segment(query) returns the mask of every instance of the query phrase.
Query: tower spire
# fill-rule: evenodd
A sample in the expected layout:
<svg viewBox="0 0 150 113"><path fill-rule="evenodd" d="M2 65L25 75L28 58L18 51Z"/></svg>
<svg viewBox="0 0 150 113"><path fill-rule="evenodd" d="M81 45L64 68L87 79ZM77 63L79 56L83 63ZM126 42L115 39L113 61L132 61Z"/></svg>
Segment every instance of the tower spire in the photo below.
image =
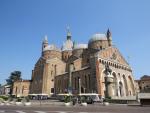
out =
<svg viewBox="0 0 150 113"><path fill-rule="evenodd" d="M107 34L108 45L111 46L112 46L112 36L110 31L108 27L107 33L106 36Z"/></svg>
<svg viewBox="0 0 150 113"><path fill-rule="evenodd" d="M71 27L67 26L67 40L71 40L71 35L70 28Z"/></svg>
<svg viewBox="0 0 150 113"><path fill-rule="evenodd" d="M107 33L107 37L111 37L111 33L108 27Z"/></svg>

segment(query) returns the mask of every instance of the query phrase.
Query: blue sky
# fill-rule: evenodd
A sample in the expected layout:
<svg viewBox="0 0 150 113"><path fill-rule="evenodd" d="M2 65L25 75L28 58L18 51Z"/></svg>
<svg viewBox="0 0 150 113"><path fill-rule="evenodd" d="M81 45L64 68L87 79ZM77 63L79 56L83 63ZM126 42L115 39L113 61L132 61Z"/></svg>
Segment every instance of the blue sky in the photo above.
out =
<svg viewBox="0 0 150 113"><path fill-rule="evenodd" d="M124 56L129 62L132 67L135 78L138 79L145 74L150 74L150 55L149 51L150 47L150 6L149 8L150 2L149 0L97 0L0 0L0 83L4 83L12 71L17 70L21 70L23 78L27 79L31 79L31 72L36 62L41 54L41 45L44 35L48 36L49 43L54 43L60 48L63 42L66 38L66 26L69 25L73 36L72 38L78 43L88 43L88 41L93 34L98 32L101 33L105 33L108 27L110 28L112 33L113 43L119 48L121 52ZM128 60L128 56L130 57Z"/></svg>

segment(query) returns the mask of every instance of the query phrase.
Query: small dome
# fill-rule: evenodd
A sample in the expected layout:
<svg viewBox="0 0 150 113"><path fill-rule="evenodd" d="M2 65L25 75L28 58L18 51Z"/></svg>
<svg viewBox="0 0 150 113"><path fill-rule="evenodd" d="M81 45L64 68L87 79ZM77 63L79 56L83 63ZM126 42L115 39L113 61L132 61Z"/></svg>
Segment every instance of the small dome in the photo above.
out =
<svg viewBox="0 0 150 113"><path fill-rule="evenodd" d="M96 35L95 33L89 41L89 43L91 43L95 41L103 40L107 40L107 38L105 34L101 34L97 33Z"/></svg>
<svg viewBox="0 0 150 113"><path fill-rule="evenodd" d="M75 44L74 47L74 49L84 49L88 48L88 45L86 44Z"/></svg>
<svg viewBox="0 0 150 113"><path fill-rule="evenodd" d="M52 50L61 51L53 44L46 46L43 50L43 51Z"/></svg>

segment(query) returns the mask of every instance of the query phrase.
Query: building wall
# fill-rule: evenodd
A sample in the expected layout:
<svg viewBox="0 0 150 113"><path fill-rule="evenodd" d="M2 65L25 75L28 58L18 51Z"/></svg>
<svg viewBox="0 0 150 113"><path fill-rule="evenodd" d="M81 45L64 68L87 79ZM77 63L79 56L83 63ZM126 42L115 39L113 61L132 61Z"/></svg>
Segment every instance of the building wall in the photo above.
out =
<svg viewBox="0 0 150 113"><path fill-rule="evenodd" d="M134 95L136 94L135 87L134 79L133 77L131 68L129 66L120 54L118 50L114 48L111 47L106 50L102 51L98 54L98 58L99 57L96 65L98 66L97 69L97 75L98 83L97 81L98 87L98 91L100 95L104 96L105 94L105 79L104 79L106 75L104 72L105 70L105 66L108 65L112 72L109 74L112 75L112 79L114 83L111 84L112 89L113 89L111 93L112 96L127 96ZM112 55L115 53L115 56ZM121 90L120 88L121 86Z"/></svg>
<svg viewBox="0 0 150 113"><path fill-rule="evenodd" d="M72 50L68 51L70 50L66 51L63 51L62 54L62 60L66 62L67 62L67 61L72 54Z"/></svg>
<svg viewBox="0 0 150 113"><path fill-rule="evenodd" d="M137 81L139 86L140 92L150 92L150 76L146 75L144 76L142 76L140 80Z"/></svg>
<svg viewBox="0 0 150 113"><path fill-rule="evenodd" d="M70 48L69 50L65 51L50 50L44 51L43 50L42 55L39 60L38 60L32 73L31 93L45 93L51 95L49 94L58 93L67 93L69 88L69 84L70 76L71 73L71 78L72 90L75 94L80 92L85 93L90 93L94 92L99 94L104 97L106 93L105 88L106 90L105 86L106 66L108 66L111 70L112 71L108 74L109 80L112 82L109 86L109 95L112 96L128 96L135 95L136 92L134 80L131 67L129 65L123 57L117 48L108 44L108 40L107 39L103 40L100 38L100 40L94 41L89 43L88 48L84 49L82 48L76 49ZM70 69L70 65L73 65L73 70L71 71ZM81 89L78 87L81 86ZM79 83L80 80L80 85Z"/></svg>
<svg viewBox="0 0 150 113"><path fill-rule="evenodd" d="M15 95L17 97L28 96L29 92L30 85L30 81L28 80L22 80L14 82L13 87L13 95Z"/></svg>
<svg viewBox="0 0 150 113"><path fill-rule="evenodd" d="M43 57L46 59L51 58L49 59L53 58L57 58L56 57L60 59L62 59L62 53L60 51L52 50L47 50L49 51L44 51L43 53Z"/></svg>
<svg viewBox="0 0 150 113"><path fill-rule="evenodd" d="M40 94L38 93L42 93L43 80L43 76L45 68L45 64L46 60L42 58L40 58L35 65L34 70L32 70L32 77L31 82L32 80L30 88L30 94L36 93Z"/></svg>
<svg viewBox="0 0 150 113"><path fill-rule="evenodd" d="M84 69L82 69L77 71L73 71L72 74L72 80L71 78L72 86L72 91L74 94L78 94L79 92L79 80L80 78L81 92L82 93L89 93L96 92L95 85L95 77L91 75L91 70L88 68ZM66 93L68 92L69 78L69 73L68 73L58 76L55 77L55 84L56 94L62 93Z"/></svg>
<svg viewBox="0 0 150 113"><path fill-rule="evenodd" d="M47 60L47 70L46 68L45 73L43 77L44 81L43 79L43 86L46 88L44 89L43 87L43 93L49 94L53 94L54 92L54 77L63 73L65 73L65 71L66 63L65 63L61 60L57 58L53 58L55 59L51 59Z"/></svg>

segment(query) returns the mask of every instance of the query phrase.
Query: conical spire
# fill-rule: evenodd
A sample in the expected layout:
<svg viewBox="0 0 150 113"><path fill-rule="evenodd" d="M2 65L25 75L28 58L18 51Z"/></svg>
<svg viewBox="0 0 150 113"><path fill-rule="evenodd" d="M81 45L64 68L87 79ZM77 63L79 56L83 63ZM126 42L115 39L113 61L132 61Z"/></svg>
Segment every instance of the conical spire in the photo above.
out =
<svg viewBox="0 0 150 113"><path fill-rule="evenodd" d="M109 27L107 31L107 35L108 45L111 46L112 46L112 38L111 33L109 29Z"/></svg>
<svg viewBox="0 0 150 113"><path fill-rule="evenodd" d="M107 38L111 37L111 33L108 27L107 34Z"/></svg>

